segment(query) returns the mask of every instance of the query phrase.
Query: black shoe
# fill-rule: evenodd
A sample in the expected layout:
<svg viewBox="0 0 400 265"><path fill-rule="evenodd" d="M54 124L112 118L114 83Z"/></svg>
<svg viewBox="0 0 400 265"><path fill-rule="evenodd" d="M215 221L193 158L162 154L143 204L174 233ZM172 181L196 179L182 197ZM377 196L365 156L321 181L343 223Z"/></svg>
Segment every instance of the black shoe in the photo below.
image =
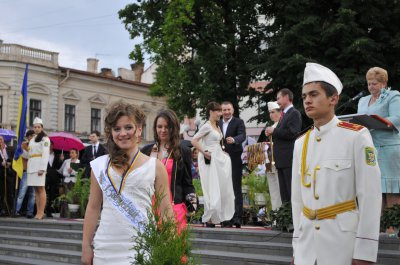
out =
<svg viewBox="0 0 400 265"><path fill-rule="evenodd" d="M241 228L241 219L236 217L234 217L231 222L232 222L235 227L237 228Z"/></svg>
<svg viewBox="0 0 400 265"><path fill-rule="evenodd" d="M20 212L16 212L14 216L15 217L22 217L21 213Z"/></svg>
<svg viewBox="0 0 400 265"><path fill-rule="evenodd" d="M231 228L232 227L232 223L229 221L225 221L221 222L221 227L224 228Z"/></svg>
<svg viewBox="0 0 400 265"><path fill-rule="evenodd" d="M211 228L215 228L215 224L207 222L206 223L206 227Z"/></svg>
<svg viewBox="0 0 400 265"><path fill-rule="evenodd" d="M29 213L25 216L29 219L35 218L34 217L34 215L33 214L29 214Z"/></svg>

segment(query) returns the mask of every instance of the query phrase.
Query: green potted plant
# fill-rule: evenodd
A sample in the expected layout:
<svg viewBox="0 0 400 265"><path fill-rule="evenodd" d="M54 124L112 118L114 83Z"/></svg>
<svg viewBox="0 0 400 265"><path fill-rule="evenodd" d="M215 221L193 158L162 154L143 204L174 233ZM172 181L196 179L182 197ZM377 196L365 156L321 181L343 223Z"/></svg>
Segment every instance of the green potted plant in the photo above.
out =
<svg viewBox="0 0 400 265"><path fill-rule="evenodd" d="M68 191L65 195L65 196L68 201L68 207L69 211L73 213L78 211L79 208L80 210L80 217L83 217L86 207L88 200L90 189L90 180L84 179L82 177L84 174L84 169L79 169L77 174L76 177L76 181L73 186L71 190Z"/></svg>
<svg viewBox="0 0 400 265"><path fill-rule="evenodd" d="M267 177L263 175L256 175L254 171L245 176L241 184L245 183L245 184L248 188L247 195L252 206L261 206L265 205L266 206L270 209L270 202L269 189L267 179Z"/></svg>
<svg viewBox="0 0 400 265"><path fill-rule="evenodd" d="M51 215L54 217L59 218L57 217L66 218L68 215L67 211L68 207L68 200L65 194L61 194L60 196L56 197L52 203L52 207L54 211L55 212Z"/></svg>
<svg viewBox="0 0 400 265"><path fill-rule="evenodd" d="M384 232L387 229L394 231L390 233L390 236L397 237L395 236L400 237L400 231L399 233L400 223L400 205L396 204L396 205L387 208L383 210L381 217L381 227Z"/></svg>

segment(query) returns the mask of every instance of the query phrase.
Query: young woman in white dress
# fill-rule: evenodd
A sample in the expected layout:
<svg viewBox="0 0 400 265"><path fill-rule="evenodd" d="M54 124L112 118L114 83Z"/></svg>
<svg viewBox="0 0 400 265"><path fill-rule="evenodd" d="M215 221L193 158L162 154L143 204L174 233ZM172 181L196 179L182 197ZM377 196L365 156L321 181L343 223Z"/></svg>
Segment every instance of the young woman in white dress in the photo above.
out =
<svg viewBox="0 0 400 265"><path fill-rule="evenodd" d="M109 154L97 158L90 163L92 168L90 196L86 211L83 232L82 255L81 260L83 264L106 265L130 265L136 253L132 249L134 245L134 238L141 226L139 222L148 222L147 211L151 209L153 192L164 195L160 204L160 214L169 218L174 218L170 198L167 173L163 164L155 158L151 158L141 153L138 144L145 119L143 111L133 105L122 102L118 102L110 107L105 122L105 132ZM96 232L96 227L101 213L100 223Z"/></svg>
<svg viewBox="0 0 400 265"><path fill-rule="evenodd" d="M210 102L206 107L206 112L209 119L199 130L193 138L191 142L194 147L199 151L198 158L198 163L199 171L204 198L204 213L201 220L209 227L215 227L215 225L226 220L231 220L235 211L233 186L232 181L232 171L230 158L228 154L224 152L221 145L221 141L223 136L221 131L218 126L218 122L222 114L221 105L215 102ZM206 159L210 160L209 164Z"/></svg>
<svg viewBox="0 0 400 265"><path fill-rule="evenodd" d="M28 150L28 154L29 156L27 166L27 185L36 187L35 188L36 206L37 210L35 218L36 219L40 220L44 218L44 212L46 204L46 194L45 185L47 166L49 160L50 150L50 141L49 139L43 130L43 122L40 118L36 117L33 122L33 129L35 133L35 137L30 140Z"/></svg>

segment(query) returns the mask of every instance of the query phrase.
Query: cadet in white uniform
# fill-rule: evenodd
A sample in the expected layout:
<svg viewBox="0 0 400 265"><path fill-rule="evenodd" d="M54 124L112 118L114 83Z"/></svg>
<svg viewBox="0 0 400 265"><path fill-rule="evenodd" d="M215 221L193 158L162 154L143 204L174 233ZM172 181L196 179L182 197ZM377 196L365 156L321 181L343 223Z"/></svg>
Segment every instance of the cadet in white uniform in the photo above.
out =
<svg viewBox="0 0 400 265"><path fill-rule="evenodd" d="M295 142L292 176L292 205L294 232L293 236L294 264L299 265L334 265L369 264L376 262L378 247L381 204L380 171L377 163L376 152L369 131L362 126L340 121L334 114L334 109L338 102L342 86L341 82L332 71L321 65L313 63L307 63L305 70L302 94L304 108L307 116L313 119L315 126Z"/></svg>
<svg viewBox="0 0 400 265"><path fill-rule="evenodd" d="M30 140L28 150L29 157L27 167L27 180L28 186L35 186L36 202L37 211L35 219L43 219L46 202L45 179L50 150L50 140L43 131L43 121L39 118L34 118L33 125L36 136ZM36 141L40 139L40 141Z"/></svg>

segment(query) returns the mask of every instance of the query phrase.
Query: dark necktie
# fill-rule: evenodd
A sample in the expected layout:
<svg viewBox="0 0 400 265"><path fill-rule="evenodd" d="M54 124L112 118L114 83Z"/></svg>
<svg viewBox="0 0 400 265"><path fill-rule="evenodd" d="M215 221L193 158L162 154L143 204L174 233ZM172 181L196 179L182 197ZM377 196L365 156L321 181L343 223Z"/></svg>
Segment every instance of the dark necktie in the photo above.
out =
<svg viewBox="0 0 400 265"><path fill-rule="evenodd" d="M94 145L93 144L92 149L93 157L95 157L96 151L96 146Z"/></svg>

